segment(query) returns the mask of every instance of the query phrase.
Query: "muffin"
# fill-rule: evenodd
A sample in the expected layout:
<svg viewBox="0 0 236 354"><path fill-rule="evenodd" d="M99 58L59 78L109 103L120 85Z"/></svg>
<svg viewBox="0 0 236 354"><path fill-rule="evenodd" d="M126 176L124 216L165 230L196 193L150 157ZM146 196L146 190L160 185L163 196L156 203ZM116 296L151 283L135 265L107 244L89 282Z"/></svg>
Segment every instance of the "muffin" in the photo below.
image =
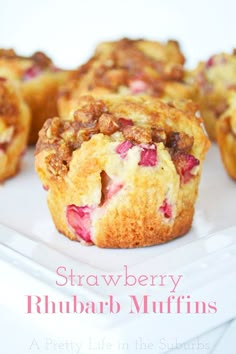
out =
<svg viewBox="0 0 236 354"><path fill-rule="evenodd" d="M217 121L216 126L216 134L217 140L220 150L223 163L229 176L236 180L236 91L233 91L229 97L228 102L228 108L220 117Z"/></svg>
<svg viewBox="0 0 236 354"><path fill-rule="evenodd" d="M27 105L24 102L20 94L19 89L15 84L4 78L0 78L0 182L16 174L19 169L21 158L26 147L30 124L30 112Z"/></svg>
<svg viewBox="0 0 236 354"><path fill-rule="evenodd" d="M199 90L198 94L196 98L199 103L201 114L204 120L205 126L210 138L216 141L216 123L218 119L224 112L227 108L227 98L229 91L230 91L236 88L236 52L234 51L232 55L224 53L217 54L211 57L205 62L201 62L194 71L189 74L192 78L193 82L198 86Z"/></svg>
<svg viewBox="0 0 236 354"><path fill-rule="evenodd" d="M167 99L172 98L176 99L181 98L192 98L196 93L196 88L192 85L187 84L184 79L184 72L183 65L185 60L177 42L172 40L162 44L162 43L144 40L138 40L122 39L115 42L109 42L101 43L97 48L93 57L84 65L70 75L68 82L62 90L58 103L60 115L65 117L76 108L78 97L82 94L106 94L139 95L146 94Z"/></svg>
<svg viewBox="0 0 236 354"><path fill-rule="evenodd" d="M91 96L81 96L78 102L77 110L66 119L56 118L47 120L40 132L36 150L36 170L47 192L48 205L57 230L73 240L77 240L85 244L93 244L105 248L125 248L149 246L165 242L185 234L191 227L203 159L209 146L209 141L202 129L202 120L198 116L195 105L190 102L165 103L149 96L132 96L106 95L99 98Z"/></svg>
<svg viewBox="0 0 236 354"><path fill-rule="evenodd" d="M20 85L21 93L30 108L32 117L32 123L29 136L29 144L35 144L38 138L38 133L47 117L48 118L57 115L57 96L59 87L65 80L67 73L64 72L56 68L50 59L44 54L40 52L37 52L30 57L23 57L16 54L12 49L8 50L0 49L0 77L5 77L12 80L16 80Z"/></svg>

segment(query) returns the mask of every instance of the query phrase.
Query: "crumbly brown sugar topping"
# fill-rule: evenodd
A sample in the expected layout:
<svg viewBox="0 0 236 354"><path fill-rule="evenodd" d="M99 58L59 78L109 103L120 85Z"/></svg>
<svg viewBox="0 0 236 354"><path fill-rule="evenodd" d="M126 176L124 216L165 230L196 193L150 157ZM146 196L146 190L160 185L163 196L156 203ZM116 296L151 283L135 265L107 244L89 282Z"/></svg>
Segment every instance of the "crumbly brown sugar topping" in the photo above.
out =
<svg viewBox="0 0 236 354"><path fill-rule="evenodd" d="M179 49L177 42L173 41L169 41L165 46L158 43L152 43L142 40L131 40L126 38L121 40L107 44L102 43L97 49L94 56L86 64L81 66L73 75L72 79L75 85L82 80L83 89L92 90L95 88L102 87L116 92L121 87L129 87L133 94L145 92L155 96L161 96L165 89L166 81L173 81L182 82L184 77L184 72L183 68L184 58ZM159 52L161 46L162 55L151 55L151 53ZM69 88L62 93L69 96ZM157 50L155 44L159 46ZM148 50L145 46L148 45Z"/></svg>
<svg viewBox="0 0 236 354"><path fill-rule="evenodd" d="M126 38L114 43L113 48L110 52L110 60L107 60L106 63L97 70L97 76L103 76L104 72L103 71L109 68L110 70L115 69L126 70L129 74L129 76L133 76L135 77L140 75L145 74L145 67L149 67L157 73L164 79L169 79L178 80L183 77L183 71L181 63L172 62L171 58L167 59L168 58L155 58L150 56L146 51L141 49L138 45L143 40L131 40ZM155 48L152 50L155 51Z"/></svg>
<svg viewBox="0 0 236 354"><path fill-rule="evenodd" d="M108 108L102 100L96 100L90 96L86 96L80 99L80 106L73 116L73 120L63 120L59 118L55 118L47 120L43 128L39 134L39 139L36 149L36 155L43 150L52 150L52 153L47 156L47 160L49 171L55 176L62 176L68 172L69 166L73 151L79 148L84 141L88 141L95 134L101 133L110 136L116 132L122 133L125 142L129 142L125 148L129 148L136 144L147 144L151 146L153 143L162 142L168 150L172 158L175 165L180 165L186 163L186 156L191 156L190 153L194 142L194 138L182 132L166 131L162 128L154 127L150 125L139 125L128 117L118 117L111 113ZM181 173L181 167L176 167L177 171Z"/></svg>

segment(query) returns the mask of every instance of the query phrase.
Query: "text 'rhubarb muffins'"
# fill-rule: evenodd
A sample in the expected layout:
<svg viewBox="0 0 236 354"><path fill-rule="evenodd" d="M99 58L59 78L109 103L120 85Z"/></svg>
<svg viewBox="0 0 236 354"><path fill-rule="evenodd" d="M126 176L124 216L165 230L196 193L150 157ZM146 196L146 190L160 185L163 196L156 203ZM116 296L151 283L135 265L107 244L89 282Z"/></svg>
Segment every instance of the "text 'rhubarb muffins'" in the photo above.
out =
<svg viewBox="0 0 236 354"><path fill-rule="evenodd" d="M35 144L38 138L38 133L46 119L53 116L57 115L57 96L59 87L65 81L67 73L62 71L55 67L51 60L43 53L37 52L30 57L25 57L17 55L12 49L8 50L0 49L0 76L17 82L19 85L21 93L26 102L30 107L32 119L29 137L29 144Z"/></svg>
<svg viewBox="0 0 236 354"><path fill-rule="evenodd" d="M72 111L76 109L78 97L82 94L108 94L114 93L124 95L149 95L165 99L191 98L196 94L194 85L190 85L185 82L184 75L185 75L183 66L185 59L180 49L178 42L171 40L165 43L143 40L133 40L125 38L114 42L106 42L99 44L93 57L85 64L71 74L66 85L62 90L58 102L59 114L65 117Z"/></svg>
<svg viewBox="0 0 236 354"><path fill-rule="evenodd" d="M190 102L182 102L167 104L147 96L129 96L107 95L99 99L89 96L83 96L79 99L77 110L66 119L53 118L46 121L39 135L36 152L36 169L44 187L47 191L48 205L57 229L72 240L78 240L85 244L94 244L100 247L111 248L124 248L148 246L165 242L185 234L191 227L194 212L194 208L203 161L210 142L202 130L202 120L198 116L195 105Z"/></svg>
<svg viewBox="0 0 236 354"><path fill-rule="evenodd" d="M13 82L4 78L0 78L0 182L16 174L19 169L22 155L26 148L30 124L30 112L27 105L24 102L20 94L19 89Z"/></svg>

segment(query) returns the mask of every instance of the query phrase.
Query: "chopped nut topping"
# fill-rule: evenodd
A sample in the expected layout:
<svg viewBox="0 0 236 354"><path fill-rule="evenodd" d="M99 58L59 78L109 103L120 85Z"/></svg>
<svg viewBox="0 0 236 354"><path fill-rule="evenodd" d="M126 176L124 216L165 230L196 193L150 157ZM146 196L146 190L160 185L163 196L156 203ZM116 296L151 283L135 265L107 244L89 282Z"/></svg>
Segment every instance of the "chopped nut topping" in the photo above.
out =
<svg viewBox="0 0 236 354"><path fill-rule="evenodd" d="M97 86L102 86L116 90L120 85L123 85L127 83L128 76L126 71L123 69L118 69L120 68L114 69L108 69L106 65L102 65L96 69L94 73L94 85Z"/></svg>
<svg viewBox="0 0 236 354"><path fill-rule="evenodd" d="M61 122L60 118L53 118L55 119L51 119L46 122L48 124L45 124L46 135L48 139L52 139L52 138L57 136L60 135Z"/></svg>
<svg viewBox="0 0 236 354"><path fill-rule="evenodd" d="M151 132L152 136L152 141L157 143L164 142L162 143L166 144L166 134L164 130L160 128L161 129L156 128L152 128Z"/></svg>
<svg viewBox="0 0 236 354"><path fill-rule="evenodd" d="M61 177L65 175L68 172L69 168L69 162L70 164L72 154L70 148L65 143L61 143L61 145L56 145L55 148L55 153L49 154L46 158L46 162L48 166L48 169L51 174L56 177Z"/></svg>
<svg viewBox="0 0 236 354"><path fill-rule="evenodd" d="M198 164L198 160L190 154L194 142L194 138L183 132L166 132L163 128L137 125L136 121L127 117L117 117L109 112L104 102L100 100L96 100L92 97L86 96L80 98L78 110L74 113L74 120L64 120L59 118L55 118L47 120L39 134L39 139L36 149L36 154L45 149L56 151L47 157L48 167L50 172L53 176L60 177L69 171L69 165L73 151L79 148L84 141L88 141L95 134L101 133L109 136L118 131L122 133L124 139L118 146L116 152L121 155L121 158L125 158L127 151L136 144L143 144L142 153L143 160L145 160L144 166L154 166L156 163L156 145L153 143L163 143L169 152L177 170L185 184L192 176L192 168ZM150 165L150 160L153 165Z"/></svg>
<svg viewBox="0 0 236 354"><path fill-rule="evenodd" d="M37 66L43 69L49 67L52 63L51 59L48 57L42 52L37 52L33 54L30 58L31 59L34 61Z"/></svg>
<svg viewBox="0 0 236 354"><path fill-rule="evenodd" d="M119 129L119 125L117 123L114 119L114 117L110 114L104 113L100 116L99 121L99 129L101 133L108 135L110 135L117 131Z"/></svg>
<svg viewBox="0 0 236 354"><path fill-rule="evenodd" d="M167 140L167 147L171 149L173 151L179 151L186 152L186 153L190 151L193 145L194 139L194 138L184 133L174 132L173 132L169 134Z"/></svg>
<svg viewBox="0 0 236 354"><path fill-rule="evenodd" d="M89 111L87 112L81 109L77 109L74 113L73 115L76 121L78 121L82 123L86 123L93 120L94 118L93 112Z"/></svg>
<svg viewBox="0 0 236 354"><path fill-rule="evenodd" d="M142 143L148 144L152 142L151 129L137 126L126 126L122 131L124 136L126 140L130 140L134 142L139 144Z"/></svg>
<svg viewBox="0 0 236 354"><path fill-rule="evenodd" d="M104 43L98 46L94 56L84 65L79 68L73 73L71 82L76 91L82 93L83 90L88 91L98 88L101 88L116 92L120 92L121 87L130 90L133 94L142 93L147 93L156 97L160 97L164 94L167 82L177 81L182 83L184 78L184 73L183 64L185 60L176 41L169 41L165 44L151 42L143 40L133 40L125 38L111 43L106 44L104 49ZM142 83L139 88L137 82ZM135 85L131 84L136 81Z"/></svg>
<svg viewBox="0 0 236 354"><path fill-rule="evenodd" d="M90 120L94 120L99 118L102 113L106 113L107 109L105 105L102 100L96 100L91 96L83 96L83 99L80 100L78 108L75 112L74 114L74 118L79 121L84 122Z"/></svg>

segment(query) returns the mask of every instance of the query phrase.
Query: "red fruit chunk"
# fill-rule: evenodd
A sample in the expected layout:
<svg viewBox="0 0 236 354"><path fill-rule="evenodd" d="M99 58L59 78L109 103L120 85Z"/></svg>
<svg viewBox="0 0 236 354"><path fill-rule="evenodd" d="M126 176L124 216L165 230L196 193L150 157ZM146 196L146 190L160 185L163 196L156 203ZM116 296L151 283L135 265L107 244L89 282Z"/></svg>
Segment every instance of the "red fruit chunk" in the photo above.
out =
<svg viewBox="0 0 236 354"><path fill-rule="evenodd" d="M2 82L6 82L8 80L4 77L0 77L0 81Z"/></svg>
<svg viewBox="0 0 236 354"><path fill-rule="evenodd" d="M171 218L172 216L172 207L167 201L167 200L166 198L163 202L163 203L159 209L164 215L165 218Z"/></svg>
<svg viewBox="0 0 236 354"><path fill-rule="evenodd" d="M101 201L100 206L101 206L109 200L123 188L124 184L120 182L116 181L108 176L108 174L104 171L102 171L101 174Z"/></svg>
<svg viewBox="0 0 236 354"><path fill-rule="evenodd" d="M173 160L177 171L180 176L181 180L181 182L185 184L186 183L193 177L192 171L194 167L198 166L200 163L198 159L197 159L193 156L189 154L185 154L183 153L181 154L176 154L176 156L173 156Z"/></svg>
<svg viewBox="0 0 236 354"><path fill-rule="evenodd" d="M148 86L144 81L136 79L137 80L134 80L130 81L129 86L130 89L132 94L137 94L146 92L148 88Z"/></svg>
<svg viewBox="0 0 236 354"><path fill-rule="evenodd" d="M199 165L200 161L193 156L191 155L186 155L185 164L182 168L182 178L184 183L186 183L190 180L193 175L192 176L191 172L194 167Z"/></svg>
<svg viewBox="0 0 236 354"><path fill-rule="evenodd" d="M126 157L128 150L132 148L133 147L133 143L130 141L128 140L123 142L117 146L116 151L120 156L123 160Z"/></svg>
<svg viewBox="0 0 236 354"><path fill-rule="evenodd" d="M49 186L45 185L43 185L43 189L46 191L50 190L49 189Z"/></svg>
<svg viewBox="0 0 236 354"><path fill-rule="evenodd" d="M214 64L214 58L216 57L212 56L208 59L208 60L205 65L207 69L208 68L209 68L213 66Z"/></svg>
<svg viewBox="0 0 236 354"><path fill-rule="evenodd" d="M156 166L157 162L156 146L153 143L153 145L142 147L141 146L141 151L139 165L142 166Z"/></svg>
<svg viewBox="0 0 236 354"><path fill-rule="evenodd" d="M119 118L118 123L121 128L124 128L128 126L133 126L134 123L133 122L131 119Z"/></svg>
<svg viewBox="0 0 236 354"><path fill-rule="evenodd" d="M27 81L32 79L38 76L42 71L38 66L31 66L31 67L27 69L24 73L23 77L22 78L23 81Z"/></svg>
<svg viewBox="0 0 236 354"><path fill-rule="evenodd" d="M91 242L91 236L90 232L91 224L91 213L93 209L93 208L88 206L84 206L80 207L73 204L68 206L67 207L66 214L67 220L69 224L74 230L78 236L87 242Z"/></svg>
<svg viewBox="0 0 236 354"><path fill-rule="evenodd" d="M223 56L213 56L211 57L210 57L208 61L207 61L205 65L207 69L215 65L223 65L227 63L227 59Z"/></svg>
<svg viewBox="0 0 236 354"><path fill-rule="evenodd" d="M107 197L108 201L110 199L116 194L123 188L123 184L121 183L114 183L107 186Z"/></svg>

